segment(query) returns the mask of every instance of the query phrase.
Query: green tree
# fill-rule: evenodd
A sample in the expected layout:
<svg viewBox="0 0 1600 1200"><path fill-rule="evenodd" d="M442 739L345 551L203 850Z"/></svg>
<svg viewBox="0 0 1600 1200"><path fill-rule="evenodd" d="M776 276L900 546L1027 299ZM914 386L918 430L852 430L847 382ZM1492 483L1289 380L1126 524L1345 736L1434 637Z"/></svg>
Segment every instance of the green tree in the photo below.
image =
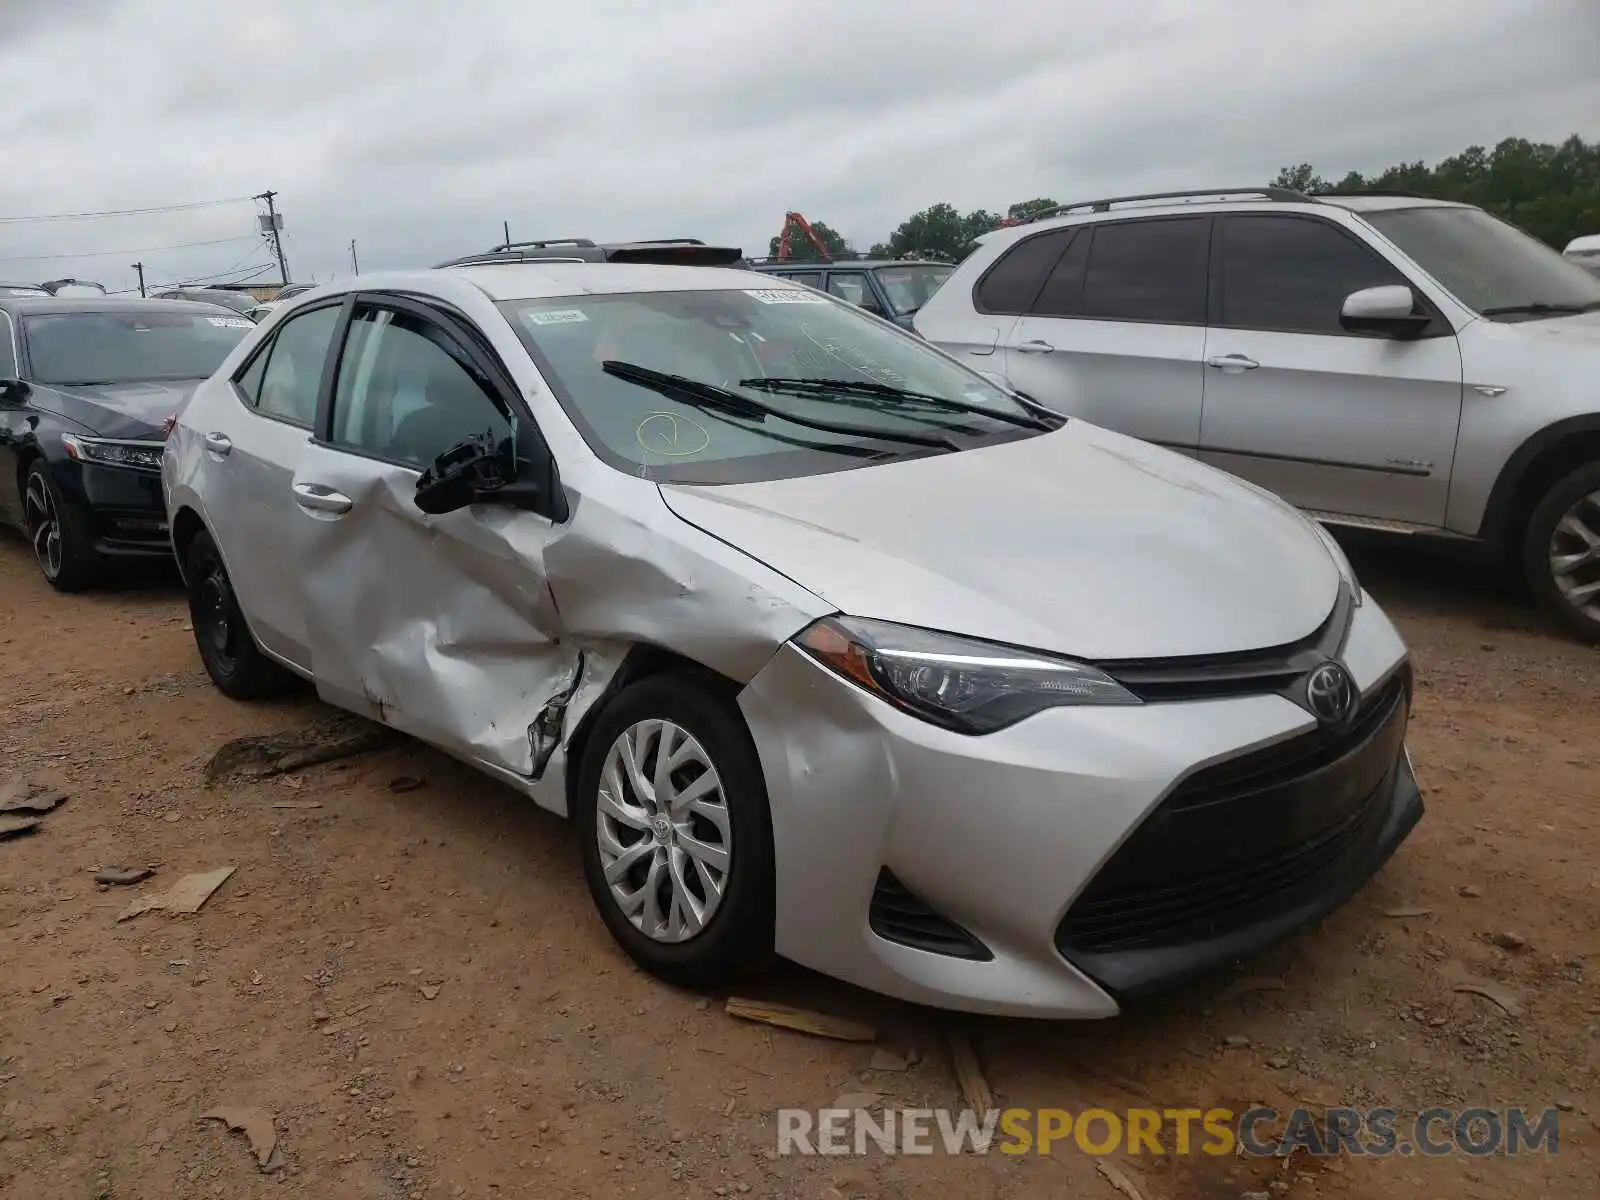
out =
<svg viewBox="0 0 1600 1200"><path fill-rule="evenodd" d="M887 257L916 256L954 262L964 258L972 249L978 236L998 227L1000 219L983 209L963 215L949 203L939 203L914 214L897 228L886 242L874 244L872 251L874 255Z"/></svg>
<svg viewBox="0 0 1600 1200"><path fill-rule="evenodd" d="M1337 193L1396 192L1476 205L1524 229L1559 250L1576 236L1600 232L1600 145L1574 135L1558 145L1510 137L1489 150L1475 145L1430 167L1422 160L1397 164L1369 176L1352 170L1329 189L1309 164L1284 169L1273 183L1278 186L1297 186L1309 192L1330 190Z"/></svg>
<svg viewBox="0 0 1600 1200"><path fill-rule="evenodd" d="M1033 200L1009 204L1006 214L1008 220L1021 220L1033 217L1041 213L1057 207L1057 202L1047 197Z"/></svg>
<svg viewBox="0 0 1600 1200"><path fill-rule="evenodd" d="M1315 170L1311 164L1303 163L1296 166L1283 168L1269 186L1297 191L1309 195L1329 192L1329 186Z"/></svg>
<svg viewBox="0 0 1600 1200"><path fill-rule="evenodd" d="M849 257L853 252L846 239L822 221L813 221L809 224L819 240L826 246L829 258ZM820 261L822 257L798 225L794 225L789 230L790 259L798 261ZM769 256L776 257L779 251L782 236L781 232L769 240Z"/></svg>

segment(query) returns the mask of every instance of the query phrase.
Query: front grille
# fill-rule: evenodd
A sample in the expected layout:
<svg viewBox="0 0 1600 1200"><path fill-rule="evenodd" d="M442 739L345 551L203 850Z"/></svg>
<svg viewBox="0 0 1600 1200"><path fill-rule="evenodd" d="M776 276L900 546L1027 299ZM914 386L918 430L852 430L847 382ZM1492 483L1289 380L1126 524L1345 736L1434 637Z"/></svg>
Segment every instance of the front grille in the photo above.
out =
<svg viewBox="0 0 1600 1200"><path fill-rule="evenodd" d="M1330 889L1353 861L1363 856L1382 826L1408 720L1410 673L1403 670L1366 700L1351 726L1343 730L1318 730L1199 771L1182 782L1110 859L1070 908L1056 932L1056 944L1065 956L1177 946L1223 936L1268 918L1301 899Z"/></svg>
<svg viewBox="0 0 1600 1200"><path fill-rule="evenodd" d="M907 889L888 869L880 871L869 909L869 927L881 938L920 950L952 957L983 961L992 960L993 953L972 935L952 921L944 917Z"/></svg>

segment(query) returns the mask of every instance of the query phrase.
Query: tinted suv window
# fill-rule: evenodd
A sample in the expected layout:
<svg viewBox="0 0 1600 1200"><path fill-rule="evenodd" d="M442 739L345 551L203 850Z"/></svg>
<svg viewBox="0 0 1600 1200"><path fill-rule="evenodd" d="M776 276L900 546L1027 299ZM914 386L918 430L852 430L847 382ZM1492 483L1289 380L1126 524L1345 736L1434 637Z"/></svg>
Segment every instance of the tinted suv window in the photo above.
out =
<svg viewBox="0 0 1600 1200"><path fill-rule="evenodd" d="M258 410L266 415L310 427L315 417L319 387L327 352L340 314L338 306L317 309L290 319L281 327L269 351L256 402Z"/></svg>
<svg viewBox="0 0 1600 1200"><path fill-rule="evenodd" d="M1094 227L1084 284L1082 316L1104 319L1167 323L1204 324L1210 220L1204 216L1153 220L1111 222Z"/></svg>
<svg viewBox="0 0 1600 1200"><path fill-rule="evenodd" d="M357 310L342 356L332 415L332 442L362 453L424 469L443 452L476 435L488 433L498 442L510 435L510 423L463 352L439 327L413 314L376 307Z"/></svg>
<svg viewBox="0 0 1600 1200"><path fill-rule="evenodd" d="M1043 283L1074 233L1072 228L1053 230L1024 240L1005 253L980 280L974 298L979 311L992 314L1019 315L1028 312Z"/></svg>
<svg viewBox="0 0 1600 1200"><path fill-rule="evenodd" d="M1350 293L1372 286L1407 283L1406 279L1389 263L1329 223L1314 218L1263 216L1230 216L1223 221L1219 287L1221 325L1236 328L1344 335L1339 319L1344 300Z"/></svg>

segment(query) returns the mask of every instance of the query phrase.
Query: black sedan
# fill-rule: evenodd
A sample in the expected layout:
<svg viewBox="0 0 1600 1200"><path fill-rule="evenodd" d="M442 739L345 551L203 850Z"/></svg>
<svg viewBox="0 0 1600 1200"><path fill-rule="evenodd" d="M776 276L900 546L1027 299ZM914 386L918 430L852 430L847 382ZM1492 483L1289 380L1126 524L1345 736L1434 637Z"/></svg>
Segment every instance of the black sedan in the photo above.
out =
<svg viewBox="0 0 1600 1200"><path fill-rule="evenodd" d="M48 582L63 592L92 587L112 560L171 555L159 472L168 421L200 381L209 376L254 325L230 309L187 302L99 297L40 298L0 296L0 522L22 529Z"/></svg>

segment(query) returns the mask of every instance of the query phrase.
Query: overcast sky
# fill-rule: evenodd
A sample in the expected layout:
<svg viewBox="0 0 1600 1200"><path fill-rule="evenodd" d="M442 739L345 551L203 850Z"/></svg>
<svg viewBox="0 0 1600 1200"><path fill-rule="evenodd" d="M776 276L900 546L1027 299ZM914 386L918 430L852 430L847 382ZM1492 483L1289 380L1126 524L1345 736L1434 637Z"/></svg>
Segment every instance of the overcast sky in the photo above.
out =
<svg viewBox="0 0 1600 1200"><path fill-rule="evenodd" d="M251 202L100 220L16 221L16 217L175 205L278 191L292 276L303 279L348 272L352 237L363 269L426 264L493 244L508 219L513 236L702 237L762 252L789 207L827 222L864 249L917 209L939 201L998 210L1020 199L1265 182L1281 165L1309 160L1330 177L1517 137L1600 136L1600 0L874 0L270 0L0 0L0 279L89 278L128 288L136 258L161 283L266 262Z"/></svg>

